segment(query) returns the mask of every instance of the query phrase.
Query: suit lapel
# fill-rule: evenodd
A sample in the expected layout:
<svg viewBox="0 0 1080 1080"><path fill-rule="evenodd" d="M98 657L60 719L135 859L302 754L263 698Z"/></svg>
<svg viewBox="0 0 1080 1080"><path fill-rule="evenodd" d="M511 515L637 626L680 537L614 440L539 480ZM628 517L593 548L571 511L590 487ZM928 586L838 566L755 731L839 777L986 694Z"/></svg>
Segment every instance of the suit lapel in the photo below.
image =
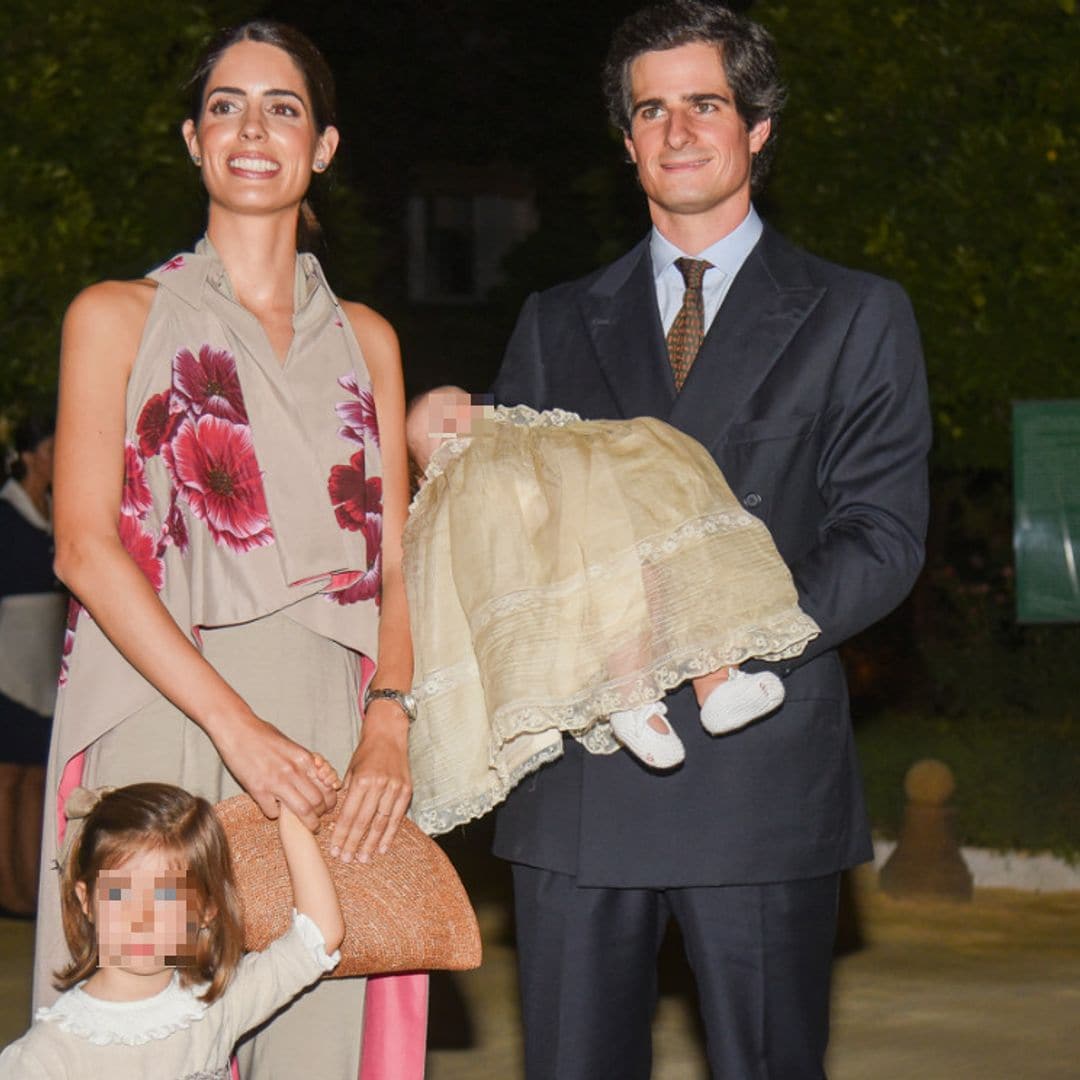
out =
<svg viewBox="0 0 1080 1080"><path fill-rule="evenodd" d="M741 268L707 334L699 354L670 413L670 422L698 439L705 447L713 446L755 392L823 295L826 289L809 283L804 268L791 257L797 253L768 228Z"/></svg>
<svg viewBox="0 0 1080 1080"><path fill-rule="evenodd" d="M622 417L645 415L667 418L676 396L658 311L647 238L606 270L582 298L583 314L601 371Z"/></svg>

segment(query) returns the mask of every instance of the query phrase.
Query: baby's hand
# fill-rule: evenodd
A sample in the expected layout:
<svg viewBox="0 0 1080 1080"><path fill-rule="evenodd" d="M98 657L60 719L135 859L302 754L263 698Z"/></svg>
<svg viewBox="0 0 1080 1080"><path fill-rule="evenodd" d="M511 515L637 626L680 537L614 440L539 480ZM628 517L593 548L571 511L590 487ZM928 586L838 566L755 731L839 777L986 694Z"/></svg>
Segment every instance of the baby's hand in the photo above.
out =
<svg viewBox="0 0 1080 1080"><path fill-rule="evenodd" d="M318 753L312 751L313 767L308 774L310 779L321 784L331 790L339 790L341 782L335 769Z"/></svg>

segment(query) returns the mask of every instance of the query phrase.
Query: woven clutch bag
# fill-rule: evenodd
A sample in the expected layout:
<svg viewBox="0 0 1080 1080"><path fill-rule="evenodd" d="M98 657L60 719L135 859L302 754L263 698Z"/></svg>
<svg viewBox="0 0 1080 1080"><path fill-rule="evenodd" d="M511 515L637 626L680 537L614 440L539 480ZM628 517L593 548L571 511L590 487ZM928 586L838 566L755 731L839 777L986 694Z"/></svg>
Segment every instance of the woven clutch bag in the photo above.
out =
<svg viewBox="0 0 1080 1080"><path fill-rule="evenodd" d="M325 817L316 838L337 890L345 924L340 963L330 977L430 970L466 970L480 966L481 946L477 919L457 873L438 845L407 819L403 821L389 853L374 855L369 863L345 863L329 856L330 837L336 812ZM238 890L244 912L245 950L262 950L289 929L294 900L276 822L267 819L248 795L237 795L214 806L228 837Z"/></svg>

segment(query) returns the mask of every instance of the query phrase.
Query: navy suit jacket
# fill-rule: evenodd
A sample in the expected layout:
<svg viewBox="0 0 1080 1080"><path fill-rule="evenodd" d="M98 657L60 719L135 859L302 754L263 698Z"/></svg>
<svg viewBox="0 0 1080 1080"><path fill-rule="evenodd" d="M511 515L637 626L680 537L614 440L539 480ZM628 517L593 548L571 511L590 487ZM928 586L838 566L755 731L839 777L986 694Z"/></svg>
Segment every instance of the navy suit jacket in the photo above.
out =
<svg viewBox="0 0 1080 1080"><path fill-rule="evenodd" d="M499 402L574 410L589 420L653 415L692 435L710 451L743 504L766 523L796 582L801 604L823 631L799 658L773 667L785 679L786 699L780 710L738 732L715 738L702 731L692 689L685 685L668 697L669 717L686 745L686 762L671 773L652 772L626 753L592 756L566 738L564 757L519 784L497 815L495 853L509 860L577 875L581 885L657 888L792 880L825 874L870 858L870 839L849 714L846 685L836 646L893 609L909 591L922 564L928 502L926 464L931 429L920 341L909 301L897 284L831 264L794 247L768 226L732 284L680 394L675 392L657 307L648 240L591 276L530 296L522 311L493 390Z"/></svg>

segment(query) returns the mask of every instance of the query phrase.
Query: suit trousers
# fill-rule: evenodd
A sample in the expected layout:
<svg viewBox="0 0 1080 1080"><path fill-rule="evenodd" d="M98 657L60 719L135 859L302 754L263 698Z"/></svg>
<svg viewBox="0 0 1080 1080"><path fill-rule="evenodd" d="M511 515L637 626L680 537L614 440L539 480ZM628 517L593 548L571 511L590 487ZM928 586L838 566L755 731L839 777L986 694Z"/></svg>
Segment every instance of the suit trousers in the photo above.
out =
<svg viewBox="0 0 1080 1080"><path fill-rule="evenodd" d="M580 887L573 876L514 863L513 870L527 1078L531 1080L649 1080L652 1062L651 1025L657 999L657 955L670 917L678 922L696 982L711 1074L718 1080L819 1080L824 1077L823 1061L828 1038L830 980L840 874L781 883L662 889Z"/></svg>

